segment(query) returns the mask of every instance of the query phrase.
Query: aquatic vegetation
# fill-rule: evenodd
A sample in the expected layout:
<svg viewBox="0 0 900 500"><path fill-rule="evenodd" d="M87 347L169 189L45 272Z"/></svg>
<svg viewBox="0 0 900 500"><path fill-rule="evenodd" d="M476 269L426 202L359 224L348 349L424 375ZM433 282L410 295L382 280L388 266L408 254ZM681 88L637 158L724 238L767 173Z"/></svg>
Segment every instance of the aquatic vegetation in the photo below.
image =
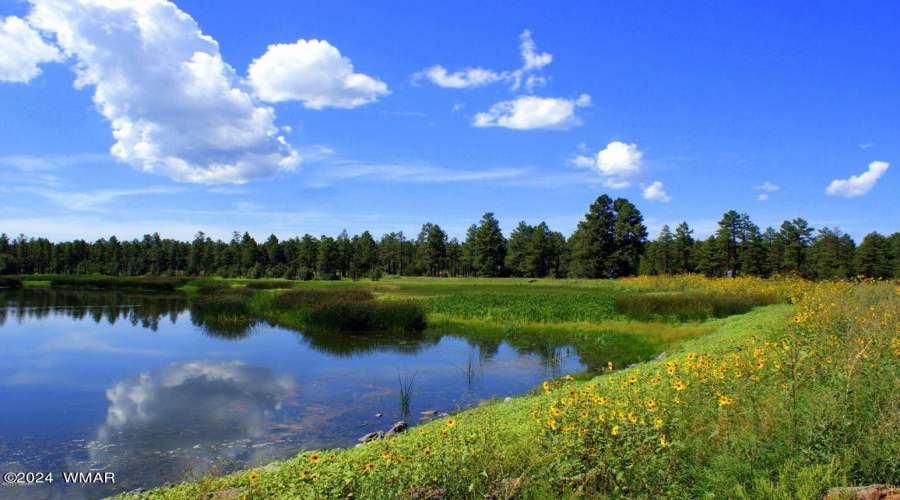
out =
<svg viewBox="0 0 900 500"><path fill-rule="evenodd" d="M399 397L400 413L403 415L409 415L410 402L413 394L417 372L413 371L402 374L398 372L399 390Z"/></svg>
<svg viewBox="0 0 900 500"><path fill-rule="evenodd" d="M582 291L566 290L554 292L526 290L521 290L517 293L475 292L467 292L422 299L434 315L462 319L474 319L493 322L543 322L586 321L599 322L617 316L616 301L623 293L622 289L611 289Z"/></svg>
<svg viewBox="0 0 900 500"><path fill-rule="evenodd" d="M408 300L376 300L372 293L364 289L347 287L326 289L308 288L274 291L201 284L198 288L197 310L203 317L223 319L228 316L236 320L249 316L272 319L290 326L321 330L349 330L354 331L377 330L419 330L425 328L425 311L420 302Z"/></svg>
<svg viewBox="0 0 900 500"><path fill-rule="evenodd" d="M701 321L712 318L721 318L737 314L743 314L758 306L781 303L785 300L773 293L766 294L754 293L711 293L690 292L686 293L657 293L633 295L620 298L616 304L619 311L628 319L640 321L657 321L682 322Z"/></svg>

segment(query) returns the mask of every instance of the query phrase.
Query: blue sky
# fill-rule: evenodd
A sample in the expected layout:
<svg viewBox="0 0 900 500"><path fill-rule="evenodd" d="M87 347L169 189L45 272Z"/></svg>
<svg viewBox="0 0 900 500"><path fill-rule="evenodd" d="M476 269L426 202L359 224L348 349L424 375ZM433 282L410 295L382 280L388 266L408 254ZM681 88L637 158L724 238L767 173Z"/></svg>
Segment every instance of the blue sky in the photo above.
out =
<svg viewBox="0 0 900 500"><path fill-rule="evenodd" d="M521 221L547 224L567 237L599 194L628 198L641 210L653 238L662 225L687 221L699 237L709 236L726 210L745 212L763 229L800 216L816 228L838 227L859 242L867 232L896 233L900 123L900 4L893 2L665 2L661 1L537 2L288 2L120 0L0 0L0 232L62 240L116 236L127 240L157 231L164 237L188 240L201 229L215 239L229 239L232 231L248 231L256 238L371 232L376 236L401 230L414 237L425 222L436 223L458 239L487 211L495 212L506 235Z"/></svg>

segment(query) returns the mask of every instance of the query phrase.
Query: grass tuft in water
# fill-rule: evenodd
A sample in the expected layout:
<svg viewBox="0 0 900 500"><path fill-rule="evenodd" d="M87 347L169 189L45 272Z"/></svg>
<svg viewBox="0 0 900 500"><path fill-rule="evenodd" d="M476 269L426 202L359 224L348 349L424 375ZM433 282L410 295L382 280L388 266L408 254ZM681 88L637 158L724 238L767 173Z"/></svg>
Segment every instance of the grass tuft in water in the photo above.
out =
<svg viewBox="0 0 900 500"><path fill-rule="evenodd" d="M398 370L399 392L399 397L400 413L404 416L408 416L410 409L410 402L413 394L417 372L408 372L401 374Z"/></svg>

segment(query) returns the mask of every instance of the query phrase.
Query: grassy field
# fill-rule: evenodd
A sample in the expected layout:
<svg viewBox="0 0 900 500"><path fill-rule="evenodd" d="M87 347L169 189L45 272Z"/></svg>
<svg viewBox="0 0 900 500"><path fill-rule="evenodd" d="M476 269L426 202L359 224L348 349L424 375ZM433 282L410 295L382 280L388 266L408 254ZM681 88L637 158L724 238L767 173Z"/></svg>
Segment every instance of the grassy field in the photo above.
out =
<svg viewBox="0 0 900 500"><path fill-rule="evenodd" d="M611 330L652 333L660 329L680 344L668 346L667 357L622 369L614 363L595 377L550 380L533 393L508 402L496 402L414 428L392 439L345 450L321 450L303 453L290 460L224 477L204 476L192 482L143 494L144 499L207 499L210 492L230 490L236 498L257 499L282 498L735 498L817 498L828 487L899 482L900 470L900 288L890 283L813 283L791 280L711 280L690 276L622 280L618 282L529 283L525 281L431 280L397 280L365 285L383 300L419 297L433 308L429 318L440 328L468 325L482 336L497 335L508 339L531 334L564 338L590 338ZM701 297L738 295L784 301L739 315L681 324L671 318L652 323L631 320L609 299L591 297L592 293L620 297L693 293ZM605 305L590 318L564 316L555 305L559 297ZM496 299L484 294L536 294L548 299L543 303L532 297ZM457 313L460 303L482 303L473 310ZM534 308L520 311L520 305L534 301ZM452 291L464 292L464 298L452 297Z"/></svg>

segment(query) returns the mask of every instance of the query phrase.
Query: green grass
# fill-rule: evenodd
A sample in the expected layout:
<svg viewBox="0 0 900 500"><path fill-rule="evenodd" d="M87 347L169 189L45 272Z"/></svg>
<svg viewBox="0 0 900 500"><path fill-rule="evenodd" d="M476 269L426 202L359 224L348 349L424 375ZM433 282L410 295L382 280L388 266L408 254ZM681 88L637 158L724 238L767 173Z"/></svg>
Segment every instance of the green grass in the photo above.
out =
<svg viewBox="0 0 900 500"><path fill-rule="evenodd" d="M595 323L497 323L471 319L448 319L447 328L465 324L482 329L476 336L526 340L531 330L564 340L566 331L581 327L580 335L615 344L617 337L659 334L679 346L669 345L668 357L593 378L549 381L541 391L507 402L497 402L414 428L396 438L345 450L309 452L271 466L219 478L208 476L195 482L144 494L147 499L205 498L208 492L236 488L245 499L314 498L686 498L817 498L827 487L900 482L900 337L898 319L900 297L893 285L864 283L857 285L816 285L797 303L758 307L745 314L688 326L608 320Z"/></svg>

